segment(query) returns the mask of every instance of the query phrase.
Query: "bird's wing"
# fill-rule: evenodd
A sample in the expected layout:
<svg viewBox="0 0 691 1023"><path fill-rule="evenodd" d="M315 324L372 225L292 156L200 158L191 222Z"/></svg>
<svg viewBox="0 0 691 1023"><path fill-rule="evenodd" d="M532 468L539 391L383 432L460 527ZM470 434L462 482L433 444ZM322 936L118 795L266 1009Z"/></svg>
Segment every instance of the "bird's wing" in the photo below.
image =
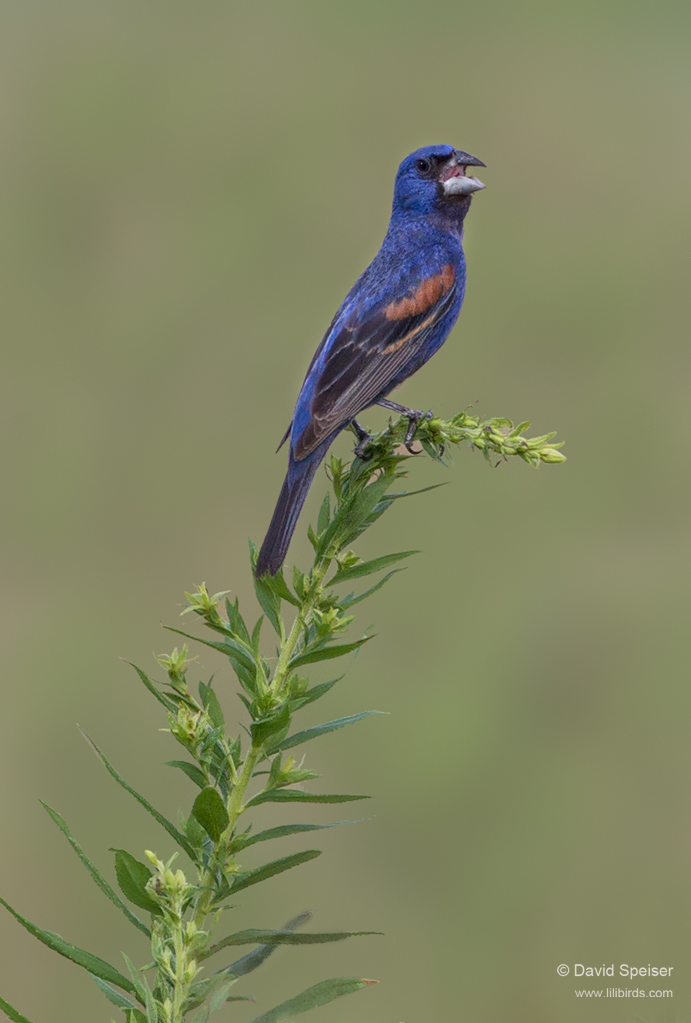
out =
<svg viewBox="0 0 691 1023"><path fill-rule="evenodd" d="M399 372L420 350L453 303L456 290L456 278L453 265L448 264L437 273L421 280L399 299L381 303L361 318L357 313L350 316L329 340L327 353L315 384L311 405L311 418L294 445L293 454L296 459L306 458L336 427L346 423L381 396Z"/></svg>

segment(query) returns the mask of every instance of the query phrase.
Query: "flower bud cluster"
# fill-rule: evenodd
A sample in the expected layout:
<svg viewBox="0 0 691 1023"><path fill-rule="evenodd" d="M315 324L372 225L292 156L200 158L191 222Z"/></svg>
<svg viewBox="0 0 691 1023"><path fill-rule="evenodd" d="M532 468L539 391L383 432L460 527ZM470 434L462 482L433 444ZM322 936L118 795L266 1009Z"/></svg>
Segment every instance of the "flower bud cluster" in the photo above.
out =
<svg viewBox="0 0 691 1023"><path fill-rule="evenodd" d="M182 615L192 612L204 618L211 625L220 625L225 624L218 611L218 606L222 598L230 591L222 591L213 595L209 594L206 584L202 582L194 593L184 592L189 602L189 606L182 611Z"/></svg>
<svg viewBox="0 0 691 1023"><path fill-rule="evenodd" d="M158 663L162 665L167 672L170 685L182 696L189 698L189 693L186 681L186 673L189 666L196 658L192 658L188 659L188 647L185 643L179 652L176 646L169 655L162 654L157 657Z"/></svg>
<svg viewBox="0 0 691 1023"><path fill-rule="evenodd" d="M184 921L184 913L197 892L196 886L189 884L183 871L172 869L173 858L164 864L153 852L146 850L146 856L156 870L146 886L148 894L161 908L161 915L152 917L152 953L161 978L171 989L159 1004L163 1023L168 1023L175 1018L175 998L170 997L175 991L188 990L201 968L197 963L197 956L208 944L209 934L198 927L194 920Z"/></svg>

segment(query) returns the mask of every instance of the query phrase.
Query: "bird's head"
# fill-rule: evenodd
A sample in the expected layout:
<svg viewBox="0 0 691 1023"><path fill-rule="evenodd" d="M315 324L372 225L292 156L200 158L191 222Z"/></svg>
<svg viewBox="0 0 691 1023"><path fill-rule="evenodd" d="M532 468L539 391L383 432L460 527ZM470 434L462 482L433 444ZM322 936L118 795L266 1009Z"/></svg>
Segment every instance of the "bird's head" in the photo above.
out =
<svg viewBox="0 0 691 1023"><path fill-rule="evenodd" d="M433 145L421 148L412 153L401 163L396 177L394 193L394 211L421 215L441 211L463 218L469 206L472 193L484 188L484 184L475 177L466 174L468 166L486 166L483 162L467 153L447 145Z"/></svg>

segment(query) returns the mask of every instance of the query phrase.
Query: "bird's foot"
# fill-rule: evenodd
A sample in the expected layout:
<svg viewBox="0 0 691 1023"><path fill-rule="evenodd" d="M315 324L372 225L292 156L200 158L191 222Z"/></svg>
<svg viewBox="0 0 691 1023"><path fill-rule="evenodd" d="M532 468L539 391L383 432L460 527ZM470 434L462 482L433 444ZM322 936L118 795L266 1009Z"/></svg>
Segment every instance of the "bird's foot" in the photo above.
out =
<svg viewBox="0 0 691 1023"><path fill-rule="evenodd" d="M423 420L430 419L434 416L431 410L426 412L414 411L408 415L409 423L404 441L404 445L410 454L418 454L422 452L414 450L412 446L413 440L419 424Z"/></svg>
<svg viewBox="0 0 691 1023"><path fill-rule="evenodd" d="M354 449L354 455L362 460L366 460L373 455L367 453L367 449L372 438L371 434L357 422L354 418L350 424L358 439L358 443Z"/></svg>
<svg viewBox="0 0 691 1023"><path fill-rule="evenodd" d="M426 412L411 409L387 399L382 399L377 403L381 406L396 412L400 415L408 418L409 424L403 443L407 450L412 454L418 454L422 452L413 449L412 445L415 434L420 421L433 418L433 414L431 410Z"/></svg>

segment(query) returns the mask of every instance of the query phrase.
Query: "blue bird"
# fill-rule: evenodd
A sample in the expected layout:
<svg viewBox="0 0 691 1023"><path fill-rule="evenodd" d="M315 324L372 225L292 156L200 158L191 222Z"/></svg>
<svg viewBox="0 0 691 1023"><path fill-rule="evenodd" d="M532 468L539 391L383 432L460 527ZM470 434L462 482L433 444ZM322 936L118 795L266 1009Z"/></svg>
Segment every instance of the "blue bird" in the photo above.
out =
<svg viewBox="0 0 691 1023"><path fill-rule="evenodd" d="M418 423L424 414L386 399L390 392L414 373L441 347L458 317L464 297L466 274L462 244L463 226L473 192L485 187L477 178L466 175L467 166L486 166L482 161L447 144L420 148L400 163L395 182L392 213L388 230L379 252L348 293L312 359L297 400L293 419L279 447L290 438L288 471L256 565L256 576L275 575L282 565L313 476L337 434L352 424L361 442L355 453L362 453L368 436L355 417L375 403L409 418L406 446L410 447Z"/></svg>

